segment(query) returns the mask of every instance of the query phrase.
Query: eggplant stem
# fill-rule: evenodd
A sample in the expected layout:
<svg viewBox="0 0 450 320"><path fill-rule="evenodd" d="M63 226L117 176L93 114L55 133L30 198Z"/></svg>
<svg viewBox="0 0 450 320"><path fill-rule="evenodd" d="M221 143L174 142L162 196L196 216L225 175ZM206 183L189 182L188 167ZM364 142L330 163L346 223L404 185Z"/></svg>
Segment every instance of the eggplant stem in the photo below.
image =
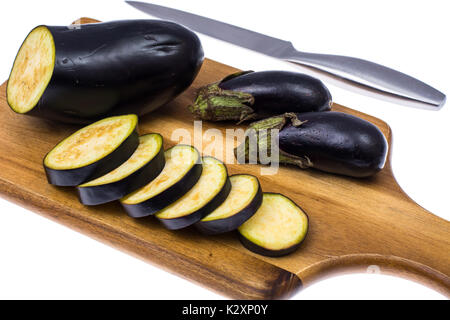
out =
<svg viewBox="0 0 450 320"><path fill-rule="evenodd" d="M284 150L280 150L279 155L279 161L280 163L289 164L297 166L302 169L306 169L314 166L313 165L313 164L309 157L305 156L301 157L293 155L283 151Z"/></svg>
<svg viewBox="0 0 450 320"><path fill-rule="evenodd" d="M216 82L203 87L199 89L197 96L193 104L188 107L191 112L197 117L203 120L215 121L232 120L239 121L239 123L248 119L253 119L254 110L250 107L254 104L254 99L252 95L247 93L229 90L224 90L219 87L220 82Z"/></svg>
<svg viewBox="0 0 450 320"><path fill-rule="evenodd" d="M293 126L298 127L307 122L307 120L303 121L299 120L295 113L286 113L281 115L275 116L254 122L249 125L249 129L261 130L264 129L277 129L281 130L286 125L288 120L290 121Z"/></svg>
<svg viewBox="0 0 450 320"><path fill-rule="evenodd" d="M247 161L249 156L250 148L248 141L247 134L252 130L256 131L257 142L258 150L264 149L269 157L270 155L272 137L271 139L272 130L282 130L289 120L293 126L298 127L307 122L307 121L300 121L295 113L286 113L281 115L268 118L251 123L247 129L245 141L240 145L234 149L236 158L240 147L244 149L245 161ZM305 156L296 156L279 149L279 163L290 164L295 165L302 169L313 167L313 163L309 157ZM259 156L257 156L257 160L260 161Z"/></svg>
<svg viewBox="0 0 450 320"><path fill-rule="evenodd" d="M307 122L307 120L303 121L299 120L297 115L294 113L285 113L284 116L285 118L290 120L291 124L296 127L298 127Z"/></svg>

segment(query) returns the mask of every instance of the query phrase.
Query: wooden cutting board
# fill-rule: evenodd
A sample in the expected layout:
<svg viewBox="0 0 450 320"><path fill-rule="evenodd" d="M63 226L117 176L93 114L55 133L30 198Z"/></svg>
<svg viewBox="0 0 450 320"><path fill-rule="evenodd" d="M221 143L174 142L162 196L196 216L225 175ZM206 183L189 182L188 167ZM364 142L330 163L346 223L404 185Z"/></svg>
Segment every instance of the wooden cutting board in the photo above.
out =
<svg viewBox="0 0 450 320"><path fill-rule="evenodd" d="M77 127L16 114L8 107L5 96L6 86L4 82L0 91L0 194L7 199L144 260L233 298L286 298L301 288L332 274L351 271L393 274L418 281L450 296L450 222L435 216L419 206L402 191L393 175L390 161L392 136L389 126L381 120L334 103L333 110L356 115L377 125L385 135L390 145L389 159L384 169L374 177L367 179L356 179L323 173L315 170L302 170L291 167L281 167L276 175L260 175L261 165L227 165L230 174L247 173L258 176L264 191L282 193L294 200L309 214L310 229L306 240L294 254L278 258L270 258L251 253L241 245L235 233L209 237L200 234L193 228L177 231L166 231L155 218L134 219L127 216L118 203L89 208L80 204L72 188L59 188L47 184L42 164L43 157L56 143L73 132ZM179 97L157 111L140 118L140 133L158 132L163 135L166 149L178 142L171 140L174 129L184 128L193 135L193 118L186 108L193 100L197 89L201 86L220 79L237 69L207 59L193 85ZM224 133L226 128L235 128L231 123L213 123L203 122L203 131L217 127ZM92 21L83 18L82 22Z"/></svg>

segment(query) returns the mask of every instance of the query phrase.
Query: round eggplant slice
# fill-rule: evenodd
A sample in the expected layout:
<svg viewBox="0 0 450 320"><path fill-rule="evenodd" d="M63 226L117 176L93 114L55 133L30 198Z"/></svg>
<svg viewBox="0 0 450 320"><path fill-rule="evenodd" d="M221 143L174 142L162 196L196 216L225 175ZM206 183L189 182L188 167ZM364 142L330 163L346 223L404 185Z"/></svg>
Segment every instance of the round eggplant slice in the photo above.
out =
<svg viewBox="0 0 450 320"><path fill-rule="evenodd" d="M329 111L332 103L332 97L326 86L319 80L308 75L295 72L279 71L265 71L257 72L248 71L232 74L218 82L210 84L200 89L193 105L189 107L191 112L202 120L218 121L227 120L241 121L259 119L288 112L310 112Z"/></svg>
<svg viewBox="0 0 450 320"><path fill-rule="evenodd" d="M227 174L226 166L220 161L212 157L202 157L202 163L203 169L199 180L185 195L167 207L158 212L156 216L163 224L167 228L172 230L184 228L197 222L217 208L225 200L229 193L231 188L231 184Z"/></svg>
<svg viewBox="0 0 450 320"><path fill-rule="evenodd" d="M218 234L228 232L236 229L255 214L262 202L262 191L258 179L251 175L240 174L236 175L230 176L231 190L225 201L217 208L214 211L198 222L194 225L203 233L208 234Z"/></svg>
<svg viewBox="0 0 450 320"><path fill-rule="evenodd" d="M49 183L58 186L77 186L88 181L102 176L118 167L132 155L139 145L139 138L136 130L138 119L136 115L124 115L103 119L79 130L56 145L44 158L44 167L47 177Z"/></svg>
<svg viewBox="0 0 450 320"><path fill-rule="evenodd" d="M262 204L255 214L247 221L238 228L242 244L251 251L262 255L274 257L286 255L296 250L305 238L308 230L308 218L305 212L290 199L280 194L270 193L264 193Z"/></svg>
<svg viewBox="0 0 450 320"><path fill-rule="evenodd" d="M77 187L80 202L86 205L97 205L117 200L130 193L144 186L157 177L164 168L165 162L163 147L163 137L159 134L153 133L139 137L139 146L130 158L117 168L103 176L85 183Z"/></svg>
<svg viewBox="0 0 450 320"><path fill-rule="evenodd" d="M183 145L177 145L165 151L165 165L161 173L152 181L148 184L121 199L121 203L126 211L131 217L138 218L152 215L166 207L184 195L196 184L200 177L202 172L202 166L199 153L193 146Z"/></svg>
<svg viewBox="0 0 450 320"><path fill-rule="evenodd" d="M29 33L19 50L13 65L7 87L7 101L13 112L54 120L73 123L91 123L107 116L135 113L141 115L150 112L172 100L192 83L198 72L203 61L203 49L197 36L191 31L180 25L167 21L138 19L86 24L73 29L66 26L38 26Z"/></svg>

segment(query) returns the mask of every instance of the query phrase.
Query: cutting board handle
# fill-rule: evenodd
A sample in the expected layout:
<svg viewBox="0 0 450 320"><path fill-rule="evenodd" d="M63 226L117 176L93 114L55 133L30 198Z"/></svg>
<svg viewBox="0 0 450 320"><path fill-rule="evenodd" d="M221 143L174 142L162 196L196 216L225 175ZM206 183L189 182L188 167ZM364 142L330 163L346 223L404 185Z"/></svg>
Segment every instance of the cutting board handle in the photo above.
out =
<svg viewBox="0 0 450 320"><path fill-rule="evenodd" d="M434 215L414 202L399 186L392 174L393 183L391 192L399 201L389 204L390 212L380 212L381 221L386 222L386 230L379 233L379 241L364 253L346 254L327 257L321 261L302 271L297 273L305 286L338 273L349 273L358 272L388 274L403 277L423 284L434 289L450 298L450 222ZM386 169L392 173L391 168Z"/></svg>

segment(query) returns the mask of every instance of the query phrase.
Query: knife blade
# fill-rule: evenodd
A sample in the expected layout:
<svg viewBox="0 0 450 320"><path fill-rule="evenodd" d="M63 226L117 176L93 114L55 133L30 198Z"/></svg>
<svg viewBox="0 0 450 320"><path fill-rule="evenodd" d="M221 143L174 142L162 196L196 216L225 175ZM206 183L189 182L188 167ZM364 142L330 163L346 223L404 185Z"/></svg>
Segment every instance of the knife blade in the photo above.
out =
<svg viewBox="0 0 450 320"><path fill-rule="evenodd" d="M445 103L446 97L443 93L421 81L398 71L373 62L357 58L335 55L303 52L296 50L290 41L282 40L229 24L183 11L140 1L124 1L137 9L155 17L179 23L193 30L214 38L279 59L296 64L307 66L367 88L374 90L379 93L389 95L421 104L431 110L439 110Z"/></svg>

